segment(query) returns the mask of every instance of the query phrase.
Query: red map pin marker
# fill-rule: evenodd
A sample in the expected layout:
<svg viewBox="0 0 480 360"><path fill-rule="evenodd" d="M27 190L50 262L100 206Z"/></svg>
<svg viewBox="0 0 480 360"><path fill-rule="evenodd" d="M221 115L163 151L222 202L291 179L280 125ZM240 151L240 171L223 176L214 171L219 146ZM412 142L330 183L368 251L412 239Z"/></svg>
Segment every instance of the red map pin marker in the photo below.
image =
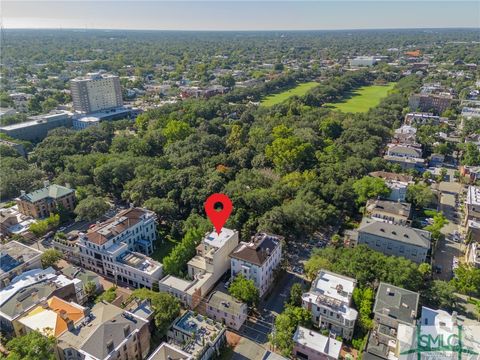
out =
<svg viewBox="0 0 480 360"><path fill-rule="evenodd" d="M228 196L224 194L219 193L215 193L208 197L204 205L205 211L208 217L214 226L217 234L220 234L224 224L225 224L229 217L232 211L233 207L232 203ZM218 203L222 204L222 209L217 211L214 206Z"/></svg>

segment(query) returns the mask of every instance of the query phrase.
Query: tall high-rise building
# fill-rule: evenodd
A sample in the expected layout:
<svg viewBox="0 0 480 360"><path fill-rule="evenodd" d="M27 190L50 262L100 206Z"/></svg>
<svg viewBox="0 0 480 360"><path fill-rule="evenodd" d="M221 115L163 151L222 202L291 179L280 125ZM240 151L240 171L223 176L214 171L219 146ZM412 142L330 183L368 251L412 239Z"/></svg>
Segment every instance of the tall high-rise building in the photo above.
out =
<svg viewBox="0 0 480 360"><path fill-rule="evenodd" d="M87 113L119 107L123 105L122 94L120 83L118 76L94 73L90 73L85 77L78 78L71 80L71 91L73 102L74 110L83 113Z"/></svg>

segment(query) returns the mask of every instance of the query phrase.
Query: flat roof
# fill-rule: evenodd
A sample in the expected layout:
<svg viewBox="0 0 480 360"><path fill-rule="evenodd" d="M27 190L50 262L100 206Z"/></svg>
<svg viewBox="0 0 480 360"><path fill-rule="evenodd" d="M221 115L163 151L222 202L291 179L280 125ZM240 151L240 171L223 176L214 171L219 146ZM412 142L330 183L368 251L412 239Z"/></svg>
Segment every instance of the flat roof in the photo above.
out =
<svg viewBox="0 0 480 360"><path fill-rule="evenodd" d="M219 235L216 231L212 231L212 232L207 234L203 240L204 243L209 245L213 247L220 248L225 245L226 242L235 235L236 231L230 229L224 228L223 227Z"/></svg>
<svg viewBox="0 0 480 360"><path fill-rule="evenodd" d="M415 324L419 299L419 294L415 292L405 289L386 283L381 282L378 288L373 312L388 317L392 318L407 324Z"/></svg>
<svg viewBox="0 0 480 360"><path fill-rule="evenodd" d="M244 313L246 314L246 304L236 299L232 296L228 294L224 293L220 291L214 291L211 295L208 301L208 305L213 307L223 312L232 314L237 315Z"/></svg>
<svg viewBox="0 0 480 360"><path fill-rule="evenodd" d="M0 277L5 274L27 262L28 262L37 257L41 256L42 252L38 250L28 246L20 243L16 241L11 241L4 244L0 244Z"/></svg>
<svg viewBox="0 0 480 360"><path fill-rule="evenodd" d="M318 274L312 285L312 291L341 301L348 304L350 302L351 296L353 292L356 285L356 280L345 276L341 275L322 269L321 269Z"/></svg>
<svg viewBox="0 0 480 360"><path fill-rule="evenodd" d="M52 114L41 115L39 116L35 119L24 122L9 125L0 127L1 130L9 131L12 130L24 128L33 126L47 122L59 121L64 120L64 116L67 116L71 114L65 110L64 112Z"/></svg>
<svg viewBox="0 0 480 360"><path fill-rule="evenodd" d="M338 359L339 357L342 345L342 342L328 336L323 335L314 331L301 326L298 326L293 337L294 342L300 345L316 351L320 353L325 354L333 358Z"/></svg>
<svg viewBox="0 0 480 360"><path fill-rule="evenodd" d="M146 273L151 274L162 266L161 264L146 256L142 254L129 251L127 251L118 258L119 262L123 263L129 266Z"/></svg>
<svg viewBox="0 0 480 360"><path fill-rule="evenodd" d="M161 284L175 289L183 292L187 290L191 285L193 281L189 281L173 276L169 275L159 281Z"/></svg>

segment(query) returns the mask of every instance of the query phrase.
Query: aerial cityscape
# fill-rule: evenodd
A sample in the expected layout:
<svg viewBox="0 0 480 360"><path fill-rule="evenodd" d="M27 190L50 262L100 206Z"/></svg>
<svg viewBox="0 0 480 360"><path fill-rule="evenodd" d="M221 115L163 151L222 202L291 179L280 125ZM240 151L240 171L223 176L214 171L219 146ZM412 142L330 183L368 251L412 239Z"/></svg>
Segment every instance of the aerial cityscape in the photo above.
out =
<svg viewBox="0 0 480 360"><path fill-rule="evenodd" d="M0 359L22 360L480 360L480 3L476 1L202 1L21 1L1 0L0 74Z"/></svg>

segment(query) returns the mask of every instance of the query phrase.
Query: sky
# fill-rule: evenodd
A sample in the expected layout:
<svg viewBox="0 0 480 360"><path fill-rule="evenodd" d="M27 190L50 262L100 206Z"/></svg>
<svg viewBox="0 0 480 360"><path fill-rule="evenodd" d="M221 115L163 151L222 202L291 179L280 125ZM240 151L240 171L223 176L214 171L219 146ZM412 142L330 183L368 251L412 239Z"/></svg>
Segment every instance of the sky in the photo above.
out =
<svg viewBox="0 0 480 360"><path fill-rule="evenodd" d="M292 0L288 1L268 0L264 1L242 0L218 0L214 1L192 0L188 1L178 0L167 1L103 0L90 1L66 0L47 1L41 0L0 0L0 21L4 28L47 28L118 29L199 30L307 30L417 28L444 28L461 27L480 28L480 1L430 0L423 1L405 0L380 0L376 1L350 0L325 1L321 0Z"/></svg>

